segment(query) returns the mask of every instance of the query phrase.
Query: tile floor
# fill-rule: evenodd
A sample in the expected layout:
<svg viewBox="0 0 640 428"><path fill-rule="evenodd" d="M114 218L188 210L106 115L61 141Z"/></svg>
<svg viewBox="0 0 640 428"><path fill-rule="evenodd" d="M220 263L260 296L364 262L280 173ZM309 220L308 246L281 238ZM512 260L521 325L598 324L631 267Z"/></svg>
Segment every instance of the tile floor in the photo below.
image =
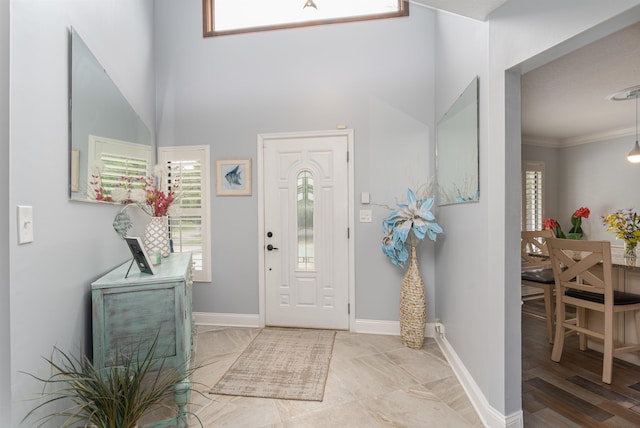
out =
<svg viewBox="0 0 640 428"><path fill-rule="evenodd" d="M422 350L414 350L404 347L397 336L358 334L341 331L337 332L323 402L311 402L228 396L207 394L208 390L226 371L260 330L255 328L234 328L197 326L195 341L195 359L197 364L204 365L193 377L195 388L206 394L192 394L192 410L198 415L204 427L368 427L482 427L482 423L434 340L426 339ZM191 421L190 426L197 427L199 423Z"/></svg>

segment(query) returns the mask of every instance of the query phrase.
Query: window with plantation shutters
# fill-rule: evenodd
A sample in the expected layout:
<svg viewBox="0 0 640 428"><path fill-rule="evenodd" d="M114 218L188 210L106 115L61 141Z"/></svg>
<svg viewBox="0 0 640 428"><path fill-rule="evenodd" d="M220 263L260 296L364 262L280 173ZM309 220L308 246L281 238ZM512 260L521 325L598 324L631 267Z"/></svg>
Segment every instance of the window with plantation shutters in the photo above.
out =
<svg viewBox="0 0 640 428"><path fill-rule="evenodd" d="M151 171L153 152L151 146L122 141L94 135L90 135L88 143L88 184L99 180L103 195L110 196L116 188L121 187L127 182L127 187L133 188L137 186L142 187L144 183L140 178L148 176ZM89 196L94 197L94 189L87 189Z"/></svg>
<svg viewBox="0 0 640 428"><path fill-rule="evenodd" d="M147 159L123 156L118 154L113 153L103 152L100 159L102 164L101 175L102 185L104 189L111 192L117 187L121 186L124 181L131 182L131 189L136 187L140 188L144 188L144 181L139 179L147 176L150 166Z"/></svg>
<svg viewBox="0 0 640 428"><path fill-rule="evenodd" d="M543 229L544 205L544 163L540 162L527 162L522 162L522 211L521 230L532 231Z"/></svg>
<svg viewBox="0 0 640 428"><path fill-rule="evenodd" d="M168 173L166 186L174 190L178 196L176 207L169 214L169 221L170 237L174 252L191 252L194 264L194 281L211 282L210 232L209 187L209 146L190 146L188 147L162 147L158 149L158 162L167 168Z"/></svg>

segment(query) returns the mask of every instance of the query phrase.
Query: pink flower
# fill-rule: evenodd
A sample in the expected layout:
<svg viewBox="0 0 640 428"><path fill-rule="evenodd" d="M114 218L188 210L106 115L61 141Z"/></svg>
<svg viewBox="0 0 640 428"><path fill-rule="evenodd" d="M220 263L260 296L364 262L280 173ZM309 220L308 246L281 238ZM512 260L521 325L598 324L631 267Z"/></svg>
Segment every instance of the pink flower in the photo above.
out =
<svg viewBox="0 0 640 428"><path fill-rule="evenodd" d="M556 220L552 218L545 218L543 221L543 226L545 230L551 229L554 230L559 227L559 226Z"/></svg>
<svg viewBox="0 0 640 428"><path fill-rule="evenodd" d="M589 208L585 207L580 207L582 208L577 209L573 215L573 218L580 218L578 217L584 218L588 218L590 214L590 212Z"/></svg>
<svg viewBox="0 0 640 428"><path fill-rule="evenodd" d="M179 186L174 182L171 189L164 192L158 189L154 184L154 178L150 177L147 181L146 186L146 204L150 209L153 217L162 217L167 215L170 205L175 199L175 190Z"/></svg>

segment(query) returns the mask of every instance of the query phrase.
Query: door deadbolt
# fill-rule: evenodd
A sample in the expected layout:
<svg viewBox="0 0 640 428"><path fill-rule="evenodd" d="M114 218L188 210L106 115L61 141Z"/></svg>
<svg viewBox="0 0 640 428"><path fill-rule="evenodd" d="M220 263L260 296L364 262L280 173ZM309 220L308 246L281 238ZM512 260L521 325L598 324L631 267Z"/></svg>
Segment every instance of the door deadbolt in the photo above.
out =
<svg viewBox="0 0 640 428"><path fill-rule="evenodd" d="M267 238L268 236L269 238L273 237L273 233L269 231L267 234Z"/></svg>

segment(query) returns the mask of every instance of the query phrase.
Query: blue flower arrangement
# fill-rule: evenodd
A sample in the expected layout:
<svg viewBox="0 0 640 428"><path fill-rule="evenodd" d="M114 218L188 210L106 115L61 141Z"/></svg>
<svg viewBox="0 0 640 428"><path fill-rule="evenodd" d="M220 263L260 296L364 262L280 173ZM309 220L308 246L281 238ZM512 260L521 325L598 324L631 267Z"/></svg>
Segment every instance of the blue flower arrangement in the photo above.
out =
<svg viewBox="0 0 640 428"><path fill-rule="evenodd" d="M436 222L436 218L430 210L434 202L434 197L427 197L422 199L418 199L412 190L408 188L407 195L407 204L397 204L398 209L394 211L382 221L382 225L384 234L382 240L382 251L394 264L403 267L409 257L409 253L407 249L407 239L411 247L415 247L417 243L415 240L422 241L427 235L431 241L436 241L437 234L443 233L443 229Z"/></svg>

